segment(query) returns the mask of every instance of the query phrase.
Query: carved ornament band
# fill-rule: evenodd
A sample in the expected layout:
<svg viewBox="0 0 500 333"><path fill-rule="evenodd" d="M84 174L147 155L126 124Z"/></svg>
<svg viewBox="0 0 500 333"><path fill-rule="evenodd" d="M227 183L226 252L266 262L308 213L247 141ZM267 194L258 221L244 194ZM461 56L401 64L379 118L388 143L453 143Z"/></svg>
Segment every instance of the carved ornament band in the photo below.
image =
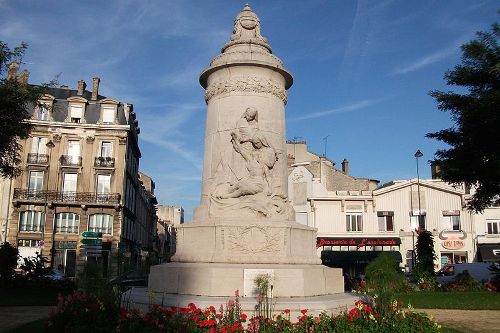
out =
<svg viewBox="0 0 500 333"><path fill-rule="evenodd" d="M214 82L207 87L205 94L205 100L208 104L209 99L221 94L233 92L246 92L265 93L273 95L281 99L286 105L287 101L287 92L281 85L269 79L263 79L256 77L246 77L242 78L235 78L231 80L220 82Z"/></svg>

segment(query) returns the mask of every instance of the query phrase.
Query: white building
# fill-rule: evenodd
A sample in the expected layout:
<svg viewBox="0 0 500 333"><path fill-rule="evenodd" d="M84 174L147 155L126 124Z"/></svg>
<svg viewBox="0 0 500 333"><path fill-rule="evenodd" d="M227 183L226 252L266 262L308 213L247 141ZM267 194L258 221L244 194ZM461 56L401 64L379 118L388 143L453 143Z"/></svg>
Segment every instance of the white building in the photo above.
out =
<svg viewBox="0 0 500 333"><path fill-rule="evenodd" d="M366 265L382 251L390 251L401 263L401 267L411 271L413 254L418 235L418 230L428 230L433 233L436 257L436 269L447 263L482 261L500 261L500 207L487 208L483 214L474 214L466 209L466 203L470 197L465 188L452 186L438 179L424 180L415 179L394 181L379 187L374 186L377 181L353 177L348 174L348 163L345 159L341 170L337 170L334 163L321 156L308 152L305 143L288 143L289 160L289 196L296 211L297 221L318 229L317 251L326 265L344 268L344 272L353 275L363 273Z"/></svg>

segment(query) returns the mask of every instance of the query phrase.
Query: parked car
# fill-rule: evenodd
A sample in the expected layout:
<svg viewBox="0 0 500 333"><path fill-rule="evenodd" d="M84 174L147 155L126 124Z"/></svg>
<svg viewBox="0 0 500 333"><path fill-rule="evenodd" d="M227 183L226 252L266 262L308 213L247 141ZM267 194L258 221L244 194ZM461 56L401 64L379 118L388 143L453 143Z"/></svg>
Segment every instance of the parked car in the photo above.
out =
<svg viewBox="0 0 500 333"><path fill-rule="evenodd" d="M62 281L66 279L66 276L64 272L54 269L52 269L42 276L44 277L43 278L53 281Z"/></svg>
<svg viewBox="0 0 500 333"><path fill-rule="evenodd" d="M141 270L133 270L124 273L116 277L111 279L109 282L110 285L114 285L119 286L122 290L128 289L131 287L147 287L148 283L149 273L145 271Z"/></svg>
<svg viewBox="0 0 500 333"><path fill-rule="evenodd" d="M451 264L447 265L440 270L436 274L438 283L443 284L453 281L458 274L463 273L466 269L470 276L478 282L488 282L493 277L492 273L488 268L492 265L489 263L466 263L464 264Z"/></svg>

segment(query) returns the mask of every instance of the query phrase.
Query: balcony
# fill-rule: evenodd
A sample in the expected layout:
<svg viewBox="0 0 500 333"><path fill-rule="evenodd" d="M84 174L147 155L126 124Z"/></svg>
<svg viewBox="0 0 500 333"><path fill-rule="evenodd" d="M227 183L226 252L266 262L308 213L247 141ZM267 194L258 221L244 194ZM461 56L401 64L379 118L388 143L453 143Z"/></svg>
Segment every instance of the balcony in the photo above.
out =
<svg viewBox="0 0 500 333"><path fill-rule="evenodd" d="M29 153L28 154L27 159L27 163L30 164L38 164L47 165L48 163L48 159L49 155L47 154Z"/></svg>
<svg viewBox="0 0 500 333"><path fill-rule="evenodd" d="M43 203L47 202L54 203L77 204L83 205L84 204L94 204L115 205L120 204L121 195L118 193L104 193L82 192L70 192L48 191L39 191L15 188L12 200L20 202L36 202Z"/></svg>
<svg viewBox="0 0 500 333"><path fill-rule="evenodd" d="M82 158L81 156L69 155L61 155L60 160L61 167L62 166L81 166L82 164Z"/></svg>
<svg viewBox="0 0 500 333"><path fill-rule="evenodd" d="M94 166L97 167L101 167L114 168L115 164L115 158L111 157L96 157L95 159Z"/></svg>

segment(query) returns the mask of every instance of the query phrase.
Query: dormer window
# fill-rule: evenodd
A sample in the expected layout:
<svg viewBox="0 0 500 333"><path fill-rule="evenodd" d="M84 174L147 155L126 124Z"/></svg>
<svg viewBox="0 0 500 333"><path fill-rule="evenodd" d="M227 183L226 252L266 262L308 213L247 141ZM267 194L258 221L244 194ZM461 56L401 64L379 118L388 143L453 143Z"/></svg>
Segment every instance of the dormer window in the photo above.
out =
<svg viewBox="0 0 500 333"><path fill-rule="evenodd" d="M117 110L119 102L116 100L111 98L107 98L100 101L101 109L101 113L99 121L99 123L104 124L115 124L116 122L117 114Z"/></svg>
<svg viewBox="0 0 500 333"><path fill-rule="evenodd" d="M115 112L116 108L113 106L103 106L102 111L102 122L106 124L110 124L115 122Z"/></svg>
<svg viewBox="0 0 500 333"><path fill-rule="evenodd" d="M71 105L70 110L70 121L73 123L80 123L82 122L83 114L83 107L80 105Z"/></svg>
<svg viewBox="0 0 500 333"><path fill-rule="evenodd" d="M48 119L48 113L49 113L48 109L48 105L41 103L37 108L36 113L37 111L36 118L38 120L47 121Z"/></svg>
<svg viewBox="0 0 500 333"><path fill-rule="evenodd" d="M44 121L48 121L51 120L50 113L51 110L53 106L54 100L55 98L50 95L46 94L41 97L41 98L37 103L32 118L38 120Z"/></svg>

